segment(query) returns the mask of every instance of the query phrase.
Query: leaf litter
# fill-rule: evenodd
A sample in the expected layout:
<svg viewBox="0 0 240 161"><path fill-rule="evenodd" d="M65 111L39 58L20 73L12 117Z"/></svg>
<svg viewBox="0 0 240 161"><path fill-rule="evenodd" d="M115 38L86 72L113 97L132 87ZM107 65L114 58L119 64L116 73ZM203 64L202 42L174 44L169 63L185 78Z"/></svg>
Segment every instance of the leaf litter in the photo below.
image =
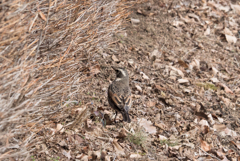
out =
<svg viewBox="0 0 240 161"><path fill-rule="evenodd" d="M238 160L240 156L239 152L240 142L240 108L239 77L240 73L239 66L240 57L239 52L239 4L222 0L218 1L206 1L174 1L170 2L158 1L148 1L137 4L128 8L132 12L122 25L125 29L114 34L112 43L102 51L98 51L91 67L81 70L91 77L91 88L78 87L80 91L78 95L73 95L78 101L72 102L67 100L63 102L66 107L63 112L42 123L38 128L37 135L46 137L48 142L33 146L38 150L31 153L37 160L56 158L72 160L160 160L192 160L196 161L209 160ZM130 111L131 123L127 124L121 121L121 115L117 115L117 123L113 123L114 113L107 103L107 90L109 83L116 77L110 66L112 65L125 66L129 72L133 98L133 105ZM47 20L46 15L39 12L41 19ZM35 141L44 142L41 137L37 137Z"/></svg>

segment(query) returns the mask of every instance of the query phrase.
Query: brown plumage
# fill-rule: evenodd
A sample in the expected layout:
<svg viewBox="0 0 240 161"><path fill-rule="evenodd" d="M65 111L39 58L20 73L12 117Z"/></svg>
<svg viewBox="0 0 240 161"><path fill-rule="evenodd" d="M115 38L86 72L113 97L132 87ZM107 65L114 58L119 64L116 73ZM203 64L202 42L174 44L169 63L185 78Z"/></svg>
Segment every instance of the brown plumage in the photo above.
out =
<svg viewBox="0 0 240 161"><path fill-rule="evenodd" d="M117 67L112 67L116 72L116 78L109 87L108 90L108 101L110 105L116 112L115 120L116 122L116 117L118 112L120 112L121 113L123 117L123 121L130 123L131 121L128 112L131 107L132 103L131 94L131 90L129 86L129 78L127 70L125 68Z"/></svg>

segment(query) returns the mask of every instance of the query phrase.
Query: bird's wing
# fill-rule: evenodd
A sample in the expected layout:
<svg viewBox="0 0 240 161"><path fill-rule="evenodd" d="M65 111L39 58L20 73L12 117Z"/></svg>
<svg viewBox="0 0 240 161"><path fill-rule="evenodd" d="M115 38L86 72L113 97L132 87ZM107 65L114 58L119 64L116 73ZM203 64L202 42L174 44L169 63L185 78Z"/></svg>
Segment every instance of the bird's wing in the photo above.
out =
<svg viewBox="0 0 240 161"><path fill-rule="evenodd" d="M111 89L109 89L108 92L109 97L111 98L115 106L115 107L119 109L119 111L128 111L131 106L132 101L131 96L131 92L126 95L120 95L116 93L113 93L115 92ZM111 86L108 88L112 88Z"/></svg>

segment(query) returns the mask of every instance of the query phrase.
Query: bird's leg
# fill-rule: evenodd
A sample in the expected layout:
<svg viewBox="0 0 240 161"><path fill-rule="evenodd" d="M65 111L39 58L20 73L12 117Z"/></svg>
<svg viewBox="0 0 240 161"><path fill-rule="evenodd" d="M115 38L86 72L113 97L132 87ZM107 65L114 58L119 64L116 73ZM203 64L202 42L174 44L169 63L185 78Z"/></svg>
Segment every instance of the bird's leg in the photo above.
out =
<svg viewBox="0 0 240 161"><path fill-rule="evenodd" d="M116 113L114 121L116 123L117 111L116 112Z"/></svg>

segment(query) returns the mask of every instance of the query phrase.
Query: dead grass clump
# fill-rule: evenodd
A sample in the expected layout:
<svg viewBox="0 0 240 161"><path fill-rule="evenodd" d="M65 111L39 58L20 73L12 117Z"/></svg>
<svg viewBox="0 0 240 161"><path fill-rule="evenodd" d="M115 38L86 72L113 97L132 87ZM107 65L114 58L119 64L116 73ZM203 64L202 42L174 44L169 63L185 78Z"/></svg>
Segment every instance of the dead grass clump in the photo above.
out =
<svg viewBox="0 0 240 161"><path fill-rule="evenodd" d="M61 114L64 109L68 108L68 104L74 102L73 98L79 93L86 91L91 84L91 79L96 72L98 55L97 54L98 50L108 45L110 36L118 27L123 19L128 15L125 8L130 7L131 2L111 1L112 0L72 1L59 0L57 1L46 0L40 1L11 1L2 1L0 8L0 103L0 142L1 146L0 151L0 159L4 158L13 157L20 159L24 158L33 148L36 143L37 133L44 127L41 123L54 116Z"/></svg>
<svg viewBox="0 0 240 161"><path fill-rule="evenodd" d="M134 144L140 146L140 145L145 146L145 145L147 142L148 137L147 134L143 129L139 128L138 128L134 134L130 134L129 132L127 139L128 138L129 141Z"/></svg>

